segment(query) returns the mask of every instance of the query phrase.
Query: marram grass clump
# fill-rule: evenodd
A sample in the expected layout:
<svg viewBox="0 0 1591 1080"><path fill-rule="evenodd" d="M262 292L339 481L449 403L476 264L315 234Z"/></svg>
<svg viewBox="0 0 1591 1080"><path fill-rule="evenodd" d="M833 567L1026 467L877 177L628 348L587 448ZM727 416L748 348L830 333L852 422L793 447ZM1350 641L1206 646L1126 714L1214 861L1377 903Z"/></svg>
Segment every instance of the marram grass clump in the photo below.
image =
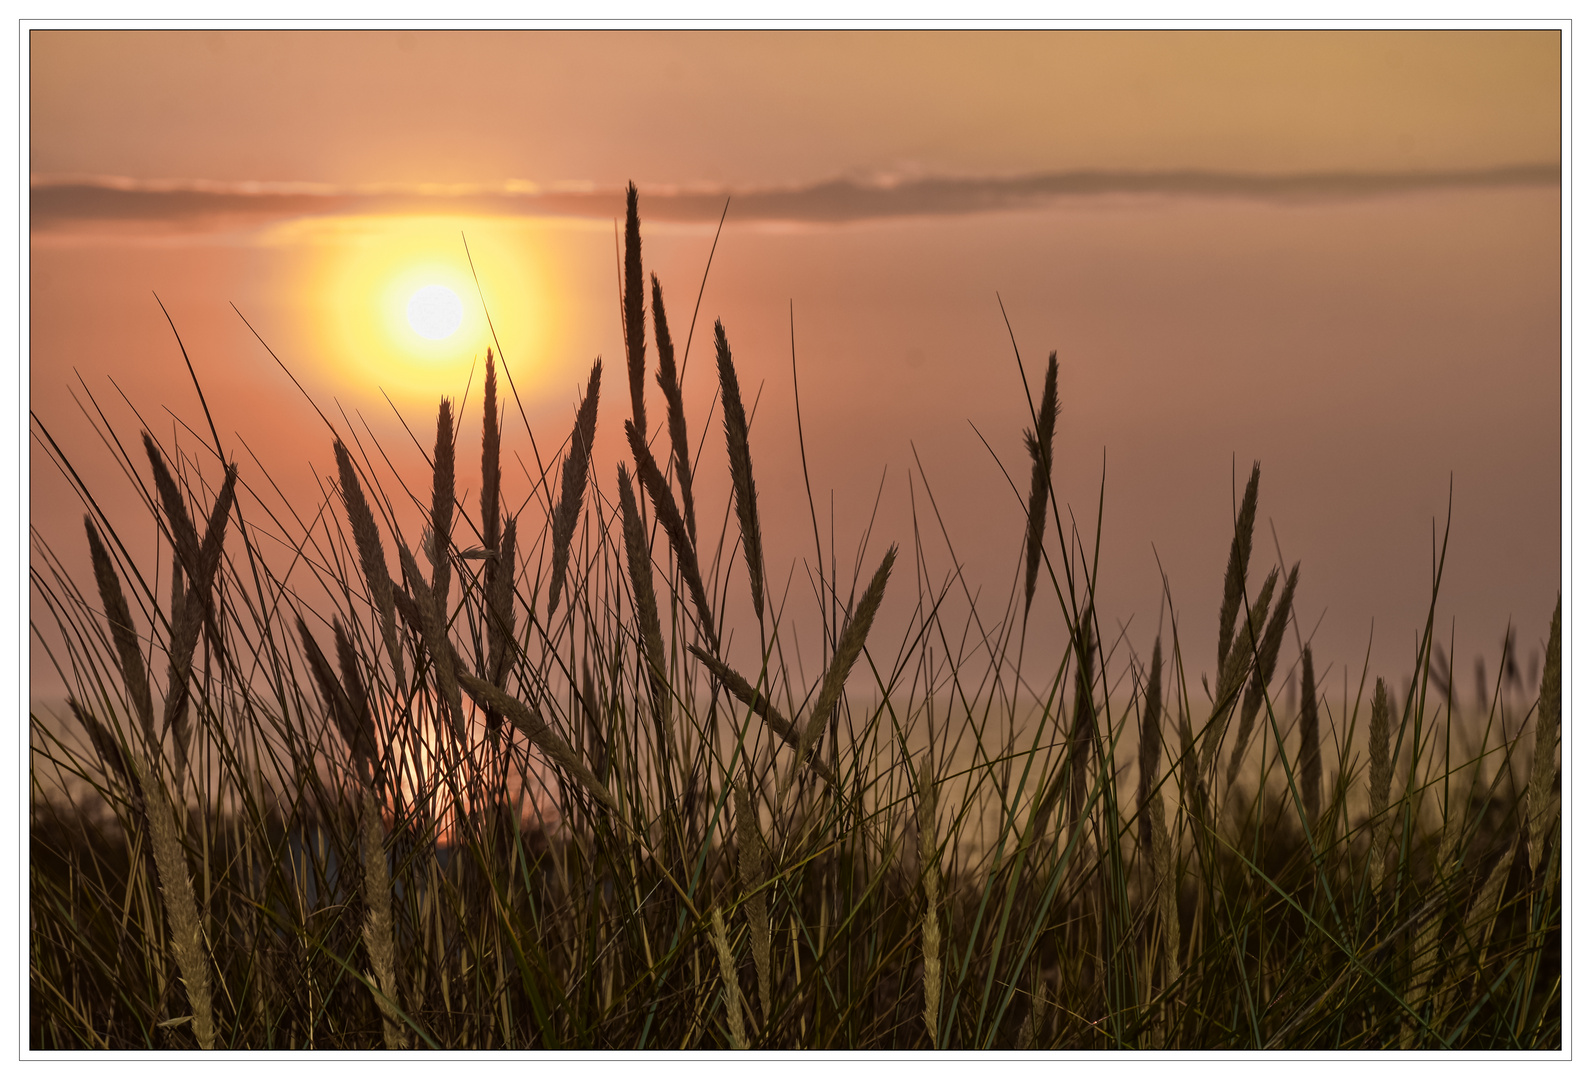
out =
<svg viewBox="0 0 1591 1080"><path fill-rule="evenodd" d="M1392 673L1366 672L1339 696L1293 615L1309 577L1263 564L1253 545L1260 467L1235 502L1220 611L1176 613L1146 659L1098 621L1091 547L1048 526L1068 519L1053 455L1060 391L1054 355L1026 419L1030 489L1012 494L1012 595L954 624L931 581L955 579L915 536L865 544L849 583L817 552L817 637L797 643L800 603L779 595L762 524L773 490L753 483L754 438L724 323L713 326L724 450L688 422L660 281L650 279L660 424L647 426L648 364L638 194L630 188L623 263L624 461L597 466L602 362L593 362L562 444L518 490L505 463L532 441L497 403L501 352L486 357L479 485L456 449L468 403L440 402L424 491L407 490L366 428L332 428L313 452L324 505L287 507L257 461L214 437L123 456L159 532L155 561L140 565L122 541L150 524L107 515L39 418L34 440L74 483L87 511L84 536L34 539L34 641L70 689L69 716L33 715L28 1038L33 1048L192 1049L1512 1049L1561 1047L1560 615L1539 614L1548 657L1538 692L1498 689L1479 711L1427 691L1437 646L1426 630L1409 693L1394 701ZM1189 656L1175 629L1183 618L1216 620L1216 654ZM728 478L726 506L696 502L703 469ZM1043 656L1024 631L1044 623L1065 646ZM1301 668L1302 702L1284 706L1279 684Z"/></svg>

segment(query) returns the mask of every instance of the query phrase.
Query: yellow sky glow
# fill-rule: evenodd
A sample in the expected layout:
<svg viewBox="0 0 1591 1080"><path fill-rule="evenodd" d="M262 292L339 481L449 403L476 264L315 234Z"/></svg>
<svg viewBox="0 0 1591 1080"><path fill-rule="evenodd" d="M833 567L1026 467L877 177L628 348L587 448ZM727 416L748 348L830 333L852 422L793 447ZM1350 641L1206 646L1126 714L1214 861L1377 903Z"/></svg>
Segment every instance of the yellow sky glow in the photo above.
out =
<svg viewBox="0 0 1591 1080"><path fill-rule="evenodd" d="M279 283L302 303L333 364L344 378L359 385L380 386L394 395L431 398L441 390L456 391L482 361L495 328L506 349L511 335L521 355L543 355L551 313L534 253L523 223L456 217L362 216L299 220L272 229L266 242L312 251L304 277ZM410 322L409 304L420 289L438 285L459 296L463 310L458 330L438 338L423 337ZM473 234L468 257L464 242ZM471 256L480 281L471 273Z"/></svg>

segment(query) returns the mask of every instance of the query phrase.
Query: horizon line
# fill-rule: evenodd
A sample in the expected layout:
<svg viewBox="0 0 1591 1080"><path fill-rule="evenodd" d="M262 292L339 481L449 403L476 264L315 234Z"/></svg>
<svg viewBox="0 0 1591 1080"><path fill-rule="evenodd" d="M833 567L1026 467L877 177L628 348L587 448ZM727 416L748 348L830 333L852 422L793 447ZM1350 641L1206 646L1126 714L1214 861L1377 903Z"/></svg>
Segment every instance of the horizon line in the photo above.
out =
<svg viewBox="0 0 1591 1080"><path fill-rule="evenodd" d="M718 220L727 198L741 221L827 225L908 217L937 217L1040 208L1076 199L1118 196L1231 199L1277 203L1322 203L1447 190L1561 185L1561 163L1549 162L1460 169L1348 170L1258 172L1200 169L1079 169L1000 176L916 175L836 178L801 184L746 187L650 185L642 189L649 219L707 224ZM201 179L141 179L111 175L35 174L30 177L30 218L33 231L92 221L179 224L213 218L277 219L332 214L414 212L485 212L515 216L559 216L606 220L623 214L624 188L583 183L539 184L518 179L495 183L334 184L302 181L217 181Z"/></svg>

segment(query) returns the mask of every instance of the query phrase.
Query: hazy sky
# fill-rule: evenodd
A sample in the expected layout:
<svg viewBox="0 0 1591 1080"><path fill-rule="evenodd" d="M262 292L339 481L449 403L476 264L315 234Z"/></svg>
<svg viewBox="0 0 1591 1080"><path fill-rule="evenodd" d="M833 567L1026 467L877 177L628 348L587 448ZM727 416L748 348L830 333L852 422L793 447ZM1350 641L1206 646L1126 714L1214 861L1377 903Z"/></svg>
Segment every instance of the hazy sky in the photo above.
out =
<svg viewBox="0 0 1591 1080"><path fill-rule="evenodd" d="M35 32L32 40L33 172L247 180L303 180L335 183L503 181L734 185L803 183L843 175L923 171L984 176L1081 168L1281 170L1443 169L1557 161L1559 150L1558 35L1544 32L1175 31L831 33L215 32Z"/></svg>
<svg viewBox="0 0 1591 1080"><path fill-rule="evenodd" d="M796 448L790 379L792 310L813 487L833 496L839 562L847 569L878 497L870 563L924 515L924 473L972 586L1002 609L1021 550L1021 507L977 434L1019 475L1027 410L997 292L1033 379L1052 348L1061 358L1060 481L1090 542L1106 470L1101 612L1142 653L1153 643L1165 570L1192 672L1210 667L1234 473L1263 460L1256 568L1300 558L1299 631L1357 677L1375 620L1375 665L1401 683L1430 592L1432 518L1444 522L1452 478L1454 535L1437 618L1456 635L1463 691L1475 653L1495 654L1509 617L1528 650L1545 636L1559 579L1560 36L1547 31L842 33L33 32L30 44L32 406L115 510L137 522L136 503L71 397L90 390L122 432L204 420L152 290L167 304L210 394L219 429L247 472L256 454L289 495L319 500L315 478L331 472L330 436L230 305L242 313L329 412L334 398L397 450L412 449L377 386L422 430L439 394L458 395L489 340L472 311L448 355L403 342L377 309L406 265L461 276L466 233L505 354L521 375L528 421L542 443L563 439L583 373L599 353L607 365L595 476L610 498L624 412L612 230L626 180L641 185L645 253L683 336L726 194L734 194L705 294L685 392L693 433L706 421L714 390L700 339L722 317L743 375L762 395L753 436L772 573L800 604L812 537ZM81 507L37 452L32 467L34 523L67 558L81 558ZM932 524L930 577L942 579L952 559ZM724 453L712 419L703 470L716 478ZM704 498L722 510L725 485L713 478ZM531 457L522 422L510 448Z"/></svg>

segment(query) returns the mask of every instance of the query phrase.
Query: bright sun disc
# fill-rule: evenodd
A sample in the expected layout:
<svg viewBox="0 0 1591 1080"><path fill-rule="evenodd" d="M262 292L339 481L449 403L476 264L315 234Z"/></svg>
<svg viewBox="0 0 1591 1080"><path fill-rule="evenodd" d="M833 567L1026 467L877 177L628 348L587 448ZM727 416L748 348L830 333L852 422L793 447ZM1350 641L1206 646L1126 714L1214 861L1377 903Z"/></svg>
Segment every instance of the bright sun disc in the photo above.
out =
<svg viewBox="0 0 1591 1080"><path fill-rule="evenodd" d="M484 313L489 310L508 356L527 360L514 376L568 378L568 367L530 361L554 351L554 320L529 316L552 309L541 266L547 241L543 226L523 220L472 216L360 215L295 219L269 228L261 242L294 254L278 284L280 302L303 311L305 340L326 361L327 372L370 393L387 392L398 406L435 408L438 392L461 392L495 340ZM467 258L460 235L469 236L472 252Z"/></svg>
<svg viewBox="0 0 1591 1080"><path fill-rule="evenodd" d="M415 332L430 340L439 340L449 337L459 328L463 319L463 309L461 299L450 289L441 285L432 284L419 289L410 299L407 306L408 322Z"/></svg>

